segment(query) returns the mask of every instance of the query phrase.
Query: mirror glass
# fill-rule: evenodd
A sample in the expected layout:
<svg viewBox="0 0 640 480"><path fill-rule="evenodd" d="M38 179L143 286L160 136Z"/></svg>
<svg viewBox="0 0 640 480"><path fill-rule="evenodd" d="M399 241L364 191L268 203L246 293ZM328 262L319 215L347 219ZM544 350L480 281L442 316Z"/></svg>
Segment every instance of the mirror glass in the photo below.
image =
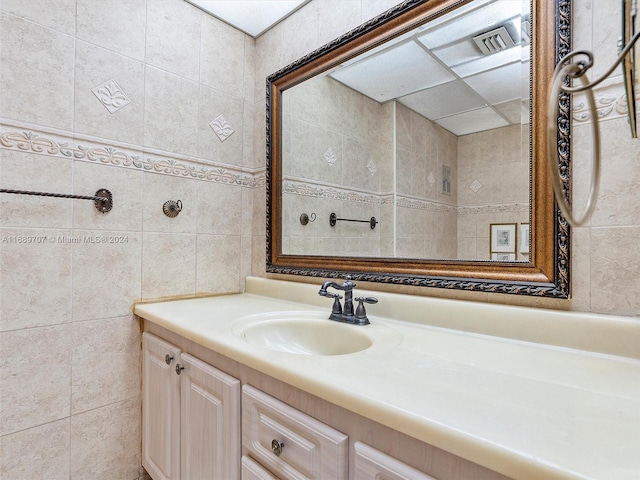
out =
<svg viewBox="0 0 640 480"><path fill-rule="evenodd" d="M517 242L529 226L529 175L530 3L525 0L475 0L283 92L282 137L283 201L282 250L283 254L519 261L529 261L528 234L525 242ZM363 222L338 221L330 225L330 215ZM305 214L316 219L305 224L299 218ZM372 229L369 222L373 216L377 222Z"/></svg>
<svg viewBox="0 0 640 480"><path fill-rule="evenodd" d="M569 230L554 203L545 154L548 88L556 60L570 50L570 2L533 0L420 0L405 2L267 77L267 272L328 277L351 275L353 279L427 286L567 298L569 282ZM568 98L561 97L558 118L558 155L565 191L569 192L570 127Z"/></svg>

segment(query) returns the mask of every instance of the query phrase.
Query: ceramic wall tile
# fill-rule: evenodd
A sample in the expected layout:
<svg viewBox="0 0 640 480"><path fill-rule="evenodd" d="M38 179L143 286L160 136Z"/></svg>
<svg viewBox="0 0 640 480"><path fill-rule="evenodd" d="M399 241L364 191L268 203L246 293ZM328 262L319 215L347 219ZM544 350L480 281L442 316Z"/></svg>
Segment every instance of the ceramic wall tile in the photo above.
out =
<svg viewBox="0 0 640 480"><path fill-rule="evenodd" d="M91 202L84 200L74 200L74 228L97 230L126 231L140 231L142 221L142 199L143 173L135 170L87 163L82 161L75 161L74 166L74 193L85 195L92 195L101 188L107 188L113 195L113 206L110 212L103 213L94 208Z"/></svg>
<svg viewBox="0 0 640 480"><path fill-rule="evenodd" d="M0 350L2 354L0 362L0 435L5 435L68 417L70 412L71 336L70 324L26 329L0 333Z"/></svg>
<svg viewBox="0 0 640 480"><path fill-rule="evenodd" d="M66 241L72 237L71 230L31 229L0 229L1 242L0 247L0 331L14 330L71 322L71 263L72 245Z"/></svg>
<svg viewBox="0 0 640 480"><path fill-rule="evenodd" d="M254 123L256 110L256 105L247 101L244 101L243 108L242 139L243 144L242 147L242 160L241 165L252 169L254 165L254 144L256 135L255 134L255 127Z"/></svg>
<svg viewBox="0 0 640 480"><path fill-rule="evenodd" d="M111 0L107 2L97 2L90 0L76 0L76 34L77 38L121 54L141 61L145 60L145 38L147 14L147 0L140 0L133 2L126 0Z"/></svg>
<svg viewBox="0 0 640 480"><path fill-rule="evenodd" d="M197 155L198 115L198 84L179 76L148 66L147 65L145 76L144 146L169 152L191 155Z"/></svg>
<svg viewBox="0 0 640 480"><path fill-rule="evenodd" d="M200 83L228 95L241 98L244 92L245 58L245 34L238 30L210 15L202 13L202 22L200 44Z"/></svg>
<svg viewBox="0 0 640 480"><path fill-rule="evenodd" d="M639 140L631 138L626 119L621 118L600 123L603 160L601 180L597 203L591 222L591 226L609 226L638 225L640 217L640 195L638 195L638 184L640 184L640 149ZM577 166L573 169L580 172L578 178L584 193L581 197L580 203L575 202L577 210L583 210L587 193L584 187L589 185L591 181L590 177L584 178L583 175L589 175L591 158L590 153L576 158Z"/></svg>
<svg viewBox="0 0 640 480"><path fill-rule="evenodd" d="M571 269L571 306L572 310L585 311L591 311L591 232L589 228L572 228L571 233L571 254L572 258Z"/></svg>
<svg viewBox="0 0 640 480"><path fill-rule="evenodd" d="M174 0L147 0L146 63L196 82L199 81L199 59L201 32L201 11L187 2L178 2Z"/></svg>
<svg viewBox="0 0 640 480"><path fill-rule="evenodd" d="M144 63L99 47L78 40L76 43L74 128L76 132L138 145L142 143L143 135L144 101Z"/></svg>
<svg viewBox="0 0 640 480"><path fill-rule="evenodd" d="M241 200L242 204L241 209L241 233L243 236L252 235L253 225L254 196L253 189L241 189Z"/></svg>
<svg viewBox="0 0 640 480"><path fill-rule="evenodd" d="M4 436L0 436L0 478L7 480L24 480L37 479L58 480L69 480L70 418L60 420L49 423ZM37 452L38 461L33 461L32 452Z"/></svg>
<svg viewBox="0 0 640 480"><path fill-rule="evenodd" d="M0 167L2 171L2 188L57 193L72 193L72 162L67 159L53 158L10 150L0 149ZM70 228L72 224L73 201L68 199L19 195L11 195L5 194L0 197L0 225L7 227Z"/></svg>
<svg viewBox="0 0 640 480"><path fill-rule="evenodd" d="M287 59L289 63L313 51L317 48L322 46L319 36L320 25L318 14L321 2L316 3L310 2L305 7L298 10L284 20L283 25L283 40L285 45L287 45Z"/></svg>
<svg viewBox="0 0 640 480"><path fill-rule="evenodd" d="M133 315L126 316L99 320L76 322L72 325L72 374L71 413L75 414L139 396L140 392L140 352L140 325Z"/></svg>
<svg viewBox="0 0 640 480"><path fill-rule="evenodd" d="M75 28L75 20L74 16L76 0L34 0L27 2L20 0L3 0L0 6L0 10L49 28L54 29L69 35L73 35Z"/></svg>
<svg viewBox="0 0 640 480"><path fill-rule="evenodd" d="M245 34L244 39L244 74L243 91L242 96L246 102L253 104L255 101L255 95L256 73L255 69L256 65L256 43L255 39Z"/></svg>
<svg viewBox="0 0 640 480"><path fill-rule="evenodd" d="M240 291L243 292L245 291L245 281L246 277L252 275L252 257L253 237L250 235L243 235L241 238L241 247L240 270Z"/></svg>
<svg viewBox="0 0 640 480"><path fill-rule="evenodd" d="M640 269L640 255L639 244L640 226L620 227L591 228L590 250L591 284L591 307L593 311L604 313L613 313L623 315L637 315L640 310L640 287L637 280Z"/></svg>
<svg viewBox="0 0 640 480"><path fill-rule="evenodd" d="M196 236L189 234L179 234L145 233L142 257L142 298L151 299L168 296L185 295L193 295L196 291Z"/></svg>
<svg viewBox="0 0 640 480"><path fill-rule="evenodd" d="M244 136L243 132L244 118L244 107L242 99L231 96L200 84L199 95L199 106L197 140L197 149L199 156L225 164L241 166L243 162L243 154Z"/></svg>
<svg viewBox="0 0 640 480"><path fill-rule="evenodd" d="M198 194L198 208L197 233L214 234L239 235L242 229L242 188L234 185L230 185L208 182L197 182L196 186Z"/></svg>
<svg viewBox="0 0 640 480"><path fill-rule="evenodd" d="M252 190L253 196L253 219L252 223L253 227L253 235L265 236L266 232L266 191L264 187L261 188L256 188Z"/></svg>
<svg viewBox="0 0 640 480"><path fill-rule="evenodd" d="M81 321L90 319L107 318L130 314L132 302L141 297L141 271L142 237L140 232L93 230L74 230L73 234L78 240L73 249L73 321Z"/></svg>
<svg viewBox="0 0 640 480"><path fill-rule="evenodd" d="M318 38L321 45L323 45L355 28L361 23L362 15L362 2L354 1L345 2L341 0L325 0L318 3L318 24L320 27L318 31Z"/></svg>
<svg viewBox="0 0 640 480"><path fill-rule="evenodd" d="M116 403L80 414L71 417L71 443L70 480L99 480L107 478L120 479L137 479L141 460L140 447L141 438L140 427L140 396L126 401Z"/></svg>
<svg viewBox="0 0 640 480"><path fill-rule="evenodd" d="M233 293L242 291L240 275L241 257L243 252L241 246L241 238L236 235L198 235L197 242L197 280L196 291L200 293Z"/></svg>
<svg viewBox="0 0 640 480"><path fill-rule="evenodd" d="M285 58L285 52L283 48L285 27L284 23L278 23L262 35L256 39L256 54L256 65L255 69L256 87L254 101L257 103L261 103L265 96L265 84L264 79L281 68L288 64Z"/></svg>
<svg viewBox="0 0 640 480"><path fill-rule="evenodd" d="M266 237L263 235L254 235L252 243L252 275L262 276L262 277L266 276Z"/></svg>
<svg viewBox="0 0 640 480"><path fill-rule="evenodd" d="M73 122L73 86L74 38L67 35L5 13L0 13L0 43L3 47L0 51L0 101L3 117L70 130Z"/></svg>
<svg viewBox="0 0 640 480"><path fill-rule="evenodd" d="M597 76L602 75L614 62L618 54L618 40L621 36L622 16L621 2L615 2L616 8L612 8L612 2L605 0L592 0L592 19L593 25L598 27L591 29L592 35L592 43L591 47L596 54L598 62L594 64L592 75Z"/></svg>

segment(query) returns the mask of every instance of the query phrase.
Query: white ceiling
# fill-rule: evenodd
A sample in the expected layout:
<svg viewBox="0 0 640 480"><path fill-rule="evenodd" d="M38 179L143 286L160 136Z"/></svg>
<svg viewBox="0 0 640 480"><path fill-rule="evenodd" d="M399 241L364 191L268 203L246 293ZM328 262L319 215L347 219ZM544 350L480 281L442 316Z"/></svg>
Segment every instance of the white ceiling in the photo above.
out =
<svg viewBox="0 0 640 480"><path fill-rule="evenodd" d="M253 37L257 37L302 6L311 0L185 0L188 2Z"/></svg>
<svg viewBox="0 0 640 480"><path fill-rule="evenodd" d="M526 106L529 94L529 54L528 35L522 39L521 31L530 9L524 8L522 0L476 0L459 9L341 65L329 74L332 78L381 103L396 100L457 135L462 135L528 121ZM473 40L474 36L493 30L501 26L505 27L515 46L490 55L483 54Z"/></svg>

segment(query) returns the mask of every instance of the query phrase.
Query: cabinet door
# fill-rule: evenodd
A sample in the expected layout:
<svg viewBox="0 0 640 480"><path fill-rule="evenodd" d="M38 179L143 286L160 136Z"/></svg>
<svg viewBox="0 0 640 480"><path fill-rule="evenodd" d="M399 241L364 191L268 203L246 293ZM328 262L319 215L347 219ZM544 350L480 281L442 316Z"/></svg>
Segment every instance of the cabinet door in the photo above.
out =
<svg viewBox="0 0 640 480"><path fill-rule="evenodd" d="M175 371L175 367L180 357L180 349L151 334L144 332L143 337L143 382L142 400L143 428L142 441L143 455L142 464L154 480L180 480L180 451L179 447L180 435L180 378Z"/></svg>
<svg viewBox="0 0 640 480"><path fill-rule="evenodd" d="M375 480L379 479L392 480L438 480L433 477L421 472L410 466L396 459L361 442L356 442L354 445L355 452L354 469L354 480Z"/></svg>
<svg viewBox="0 0 640 480"><path fill-rule="evenodd" d="M181 373L181 475L184 480L204 479L217 480L238 480L240 476L241 446L240 429L240 381L190 355L182 353L180 363L184 368Z"/></svg>

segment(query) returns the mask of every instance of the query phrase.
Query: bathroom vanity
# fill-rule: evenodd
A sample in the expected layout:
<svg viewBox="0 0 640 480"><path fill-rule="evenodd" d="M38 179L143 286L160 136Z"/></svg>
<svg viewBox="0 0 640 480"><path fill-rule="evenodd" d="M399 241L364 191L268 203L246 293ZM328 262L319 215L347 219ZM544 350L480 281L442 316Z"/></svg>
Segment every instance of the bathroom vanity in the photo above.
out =
<svg viewBox="0 0 640 480"><path fill-rule="evenodd" d="M629 318L473 303L357 290L357 295L378 296L379 304L367 306L371 325L347 325L328 320L332 302L316 295L320 286L249 277L245 294L241 294L136 305L135 312L143 321L143 465L155 480L205 478L234 479L437 479L441 480L548 479L634 479L640 476L640 323Z"/></svg>

